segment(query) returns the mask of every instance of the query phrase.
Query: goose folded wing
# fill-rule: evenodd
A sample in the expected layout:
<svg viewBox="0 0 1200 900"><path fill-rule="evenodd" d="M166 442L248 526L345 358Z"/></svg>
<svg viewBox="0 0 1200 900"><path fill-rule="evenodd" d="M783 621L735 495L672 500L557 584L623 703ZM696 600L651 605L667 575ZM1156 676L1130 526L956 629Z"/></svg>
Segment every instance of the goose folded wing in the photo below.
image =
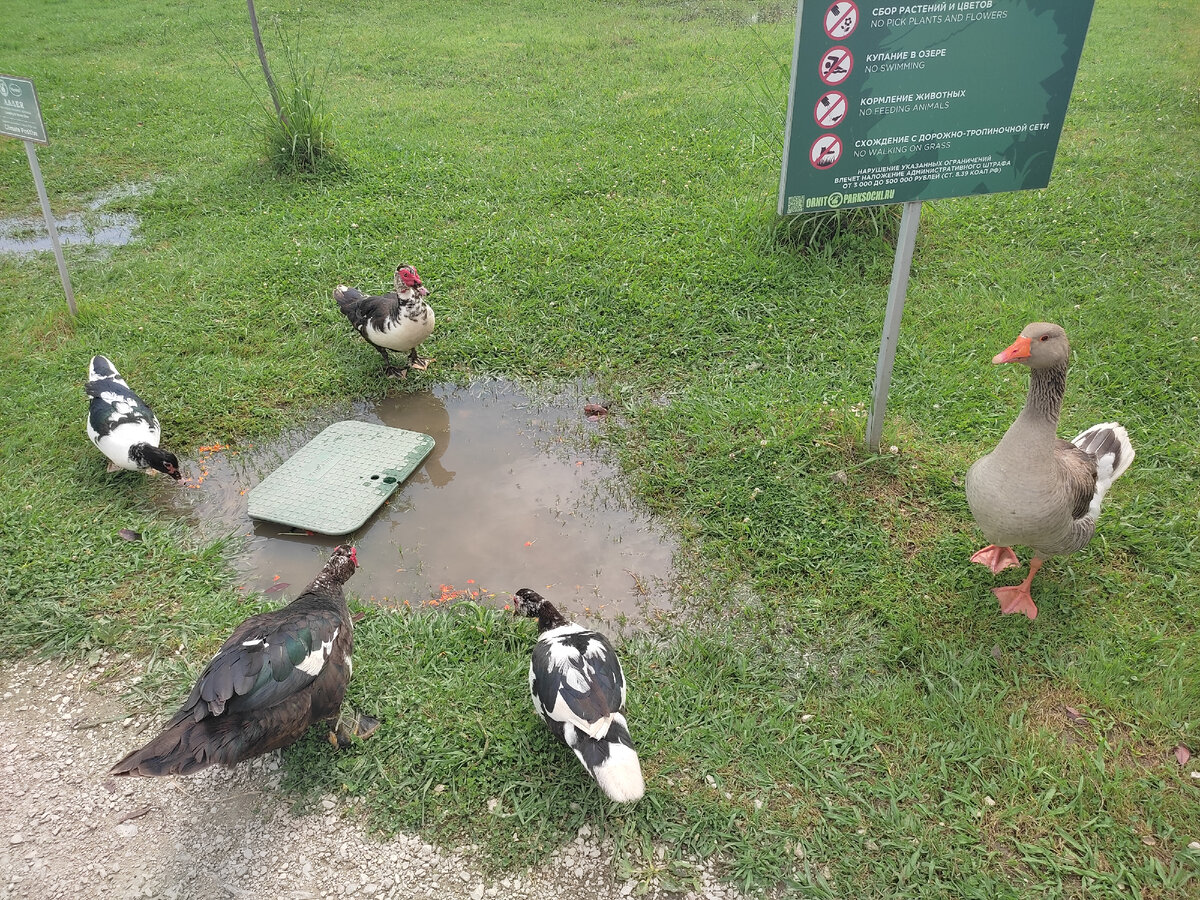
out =
<svg viewBox="0 0 1200 900"><path fill-rule="evenodd" d="M1064 440L1058 440L1055 447L1055 453L1062 475L1061 483L1066 491L1066 495L1073 519L1080 519L1088 513L1091 502L1096 493L1097 481L1097 466L1095 456Z"/></svg>
<svg viewBox="0 0 1200 900"><path fill-rule="evenodd" d="M263 621L263 617L252 617L235 631L205 668L184 705L173 719L171 725L189 718L196 720L231 712L242 715L268 709L311 685L324 668L343 623L333 611L314 611L283 623Z"/></svg>

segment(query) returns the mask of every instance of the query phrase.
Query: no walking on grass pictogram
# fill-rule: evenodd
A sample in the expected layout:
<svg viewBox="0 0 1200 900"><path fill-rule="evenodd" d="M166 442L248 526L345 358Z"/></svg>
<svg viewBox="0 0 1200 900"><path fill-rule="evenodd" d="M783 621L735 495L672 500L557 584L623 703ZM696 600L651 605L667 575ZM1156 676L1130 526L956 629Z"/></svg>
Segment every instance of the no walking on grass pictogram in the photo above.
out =
<svg viewBox="0 0 1200 900"><path fill-rule="evenodd" d="M815 168L822 169L831 168L839 160L842 153L842 142L836 135L826 134L818 138L812 145L810 149L810 161Z"/></svg>
<svg viewBox="0 0 1200 900"><path fill-rule="evenodd" d="M847 37L853 33L858 23L859 13L856 3L839 0L829 7L824 18L824 31L831 39L838 40Z"/></svg>
<svg viewBox="0 0 1200 900"><path fill-rule="evenodd" d="M848 102L846 96L838 90L831 90L821 96L814 108L814 119L821 128L832 128L841 122L848 110Z"/></svg>
<svg viewBox="0 0 1200 900"><path fill-rule="evenodd" d="M853 69L853 56L847 47L837 46L832 48L823 55L820 64L819 76L824 83L831 86L839 84L847 78Z"/></svg>

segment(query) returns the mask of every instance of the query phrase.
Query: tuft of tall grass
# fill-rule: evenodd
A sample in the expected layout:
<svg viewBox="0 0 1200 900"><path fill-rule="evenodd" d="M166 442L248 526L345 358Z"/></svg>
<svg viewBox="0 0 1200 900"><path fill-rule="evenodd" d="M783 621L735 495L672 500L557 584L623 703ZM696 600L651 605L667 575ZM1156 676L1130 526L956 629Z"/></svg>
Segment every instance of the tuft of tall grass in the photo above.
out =
<svg viewBox="0 0 1200 900"><path fill-rule="evenodd" d="M280 175L310 175L329 174L340 170L344 165L339 156L333 127L334 117L323 94L322 85L329 73L328 68L322 73L300 50L298 40L291 42L277 17L273 22L273 28L283 61L282 76L272 79L268 73L269 98L259 97L261 109L250 125L264 146L268 162ZM250 80L238 70L248 85Z"/></svg>
<svg viewBox="0 0 1200 900"><path fill-rule="evenodd" d="M268 160L274 169L281 174L315 175L340 167L333 132L333 117L322 99L316 77L311 70L295 71L293 80L281 85L278 94L282 111L277 117L272 109L264 107L263 114L258 121L257 130L265 145Z"/></svg>

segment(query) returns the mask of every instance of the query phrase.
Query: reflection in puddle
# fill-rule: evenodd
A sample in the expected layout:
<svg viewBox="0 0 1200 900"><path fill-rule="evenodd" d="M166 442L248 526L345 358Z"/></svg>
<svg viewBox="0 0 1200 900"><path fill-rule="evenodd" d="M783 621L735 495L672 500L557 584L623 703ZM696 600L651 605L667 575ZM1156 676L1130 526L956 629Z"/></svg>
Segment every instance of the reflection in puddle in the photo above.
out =
<svg viewBox="0 0 1200 900"><path fill-rule="evenodd" d="M515 589L529 585L545 595L572 617L605 620L638 619L669 606L674 539L633 502L616 468L583 445L580 435L594 426L583 421L584 398L577 394L536 402L505 382L490 382L466 388L443 386L331 411L266 447L200 449L197 460L185 465L189 484L177 492L209 537L231 533L245 536L245 551L234 561L246 589L276 592L290 600L307 584L335 543L354 541L361 565L348 588L383 605L434 604L469 595L501 607ZM340 538L304 533L246 516L246 492L332 421L341 419L368 421L430 434L437 444L419 468L357 532Z"/></svg>
<svg viewBox="0 0 1200 900"><path fill-rule="evenodd" d="M153 186L148 184L121 185L104 192L91 201L84 213L71 213L54 217L60 243L64 245L124 246L132 240L139 224L138 216L128 213L101 212L104 207L116 200L147 193ZM0 218L0 253L24 255L53 250L52 243L43 217Z"/></svg>

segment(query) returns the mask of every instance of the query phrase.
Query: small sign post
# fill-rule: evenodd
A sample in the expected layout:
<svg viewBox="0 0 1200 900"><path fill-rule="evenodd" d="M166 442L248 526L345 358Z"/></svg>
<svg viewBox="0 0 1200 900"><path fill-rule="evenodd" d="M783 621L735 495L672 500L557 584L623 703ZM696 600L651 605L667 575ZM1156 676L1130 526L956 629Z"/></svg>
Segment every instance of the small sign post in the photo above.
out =
<svg viewBox="0 0 1200 900"><path fill-rule="evenodd" d="M778 208L779 215L822 212L851 207L899 203L904 205L866 438L867 448L877 451L922 200L1045 187L1048 183L1095 0L928 0L913 4L856 0L799 0Z"/></svg>
<svg viewBox="0 0 1200 900"><path fill-rule="evenodd" d="M0 74L0 135L17 138L23 141L56 260L70 313L75 317L77 310L74 295L53 216L36 156L36 144L47 144L46 134L32 80L19 77Z"/></svg>

